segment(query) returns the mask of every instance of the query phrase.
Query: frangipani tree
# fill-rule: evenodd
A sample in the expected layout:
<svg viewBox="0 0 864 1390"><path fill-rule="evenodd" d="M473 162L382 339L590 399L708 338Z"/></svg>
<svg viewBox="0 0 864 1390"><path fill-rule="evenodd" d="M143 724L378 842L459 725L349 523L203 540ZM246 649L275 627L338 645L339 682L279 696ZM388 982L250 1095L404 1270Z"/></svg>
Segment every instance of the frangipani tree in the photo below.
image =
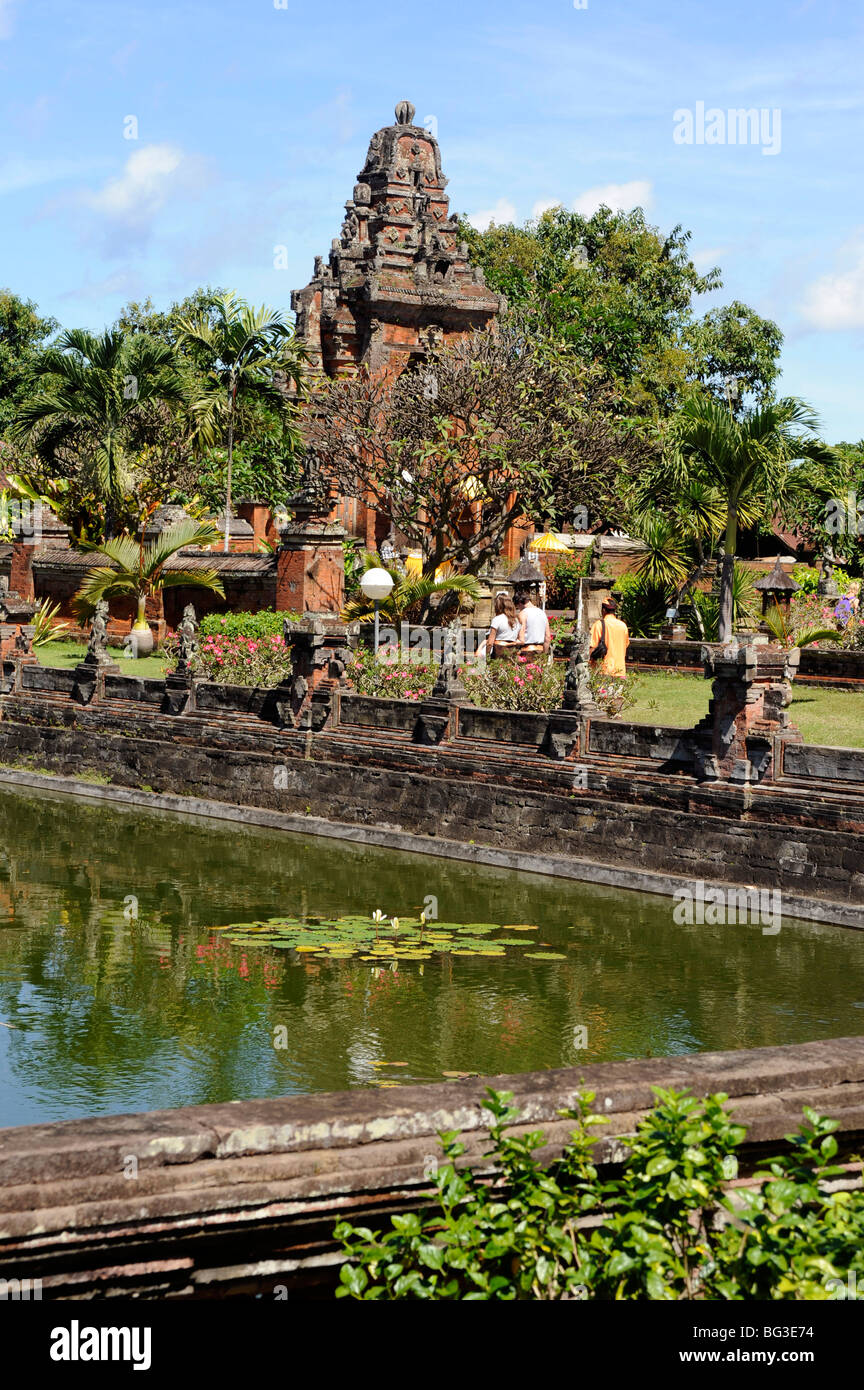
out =
<svg viewBox="0 0 864 1390"><path fill-rule="evenodd" d="M168 561L179 551L188 547L207 547L219 543L220 533L216 525L191 520L176 522L149 543L124 535L87 548L104 556L111 562L110 566L95 567L88 572L75 600L76 611L82 616L91 616L99 600L123 596L133 597L137 606L136 631L146 630L145 608L147 598L171 587L200 587L224 597L222 581L215 569L166 568Z"/></svg>
<svg viewBox="0 0 864 1390"><path fill-rule="evenodd" d="M307 354L282 313L265 305L256 309L230 292L216 296L210 314L180 321L179 343L198 349L199 361L206 361L207 388L192 402L199 440L204 445L213 444L220 437L227 441L226 499L224 523L224 551L229 551L232 496L232 480L236 413L240 398L255 398L285 417L290 413L285 388L291 380L301 389ZM299 446L300 438L298 431L294 443Z"/></svg>

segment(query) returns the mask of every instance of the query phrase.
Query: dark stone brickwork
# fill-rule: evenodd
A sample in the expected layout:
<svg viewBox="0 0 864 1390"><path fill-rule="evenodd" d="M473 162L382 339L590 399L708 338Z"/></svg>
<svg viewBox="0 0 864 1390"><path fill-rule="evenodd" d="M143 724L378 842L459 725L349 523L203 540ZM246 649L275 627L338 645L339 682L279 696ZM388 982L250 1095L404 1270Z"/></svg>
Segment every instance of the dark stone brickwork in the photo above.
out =
<svg viewBox="0 0 864 1390"><path fill-rule="evenodd" d="M121 787L139 786L233 804L317 816L358 826L386 826L424 836L683 876L756 885L848 904L864 903L864 800L859 787L829 791L821 781L803 785L797 779L754 786L700 782L676 769L671 731L657 730L659 759L651 753L651 730L600 721L591 728L588 745L605 749L564 760L542 755L533 738L527 746L462 737L430 747L412 743L392 708L377 731L345 724L313 734L264 723L256 708L257 692L244 692L248 704L241 714L231 688L211 687L213 708L174 718L154 711L149 690L137 698L82 707L61 696L30 692L5 696L0 721L0 761L72 775L94 770ZM823 768L852 766L843 750L808 750ZM585 788L575 785L574 772L585 769Z"/></svg>

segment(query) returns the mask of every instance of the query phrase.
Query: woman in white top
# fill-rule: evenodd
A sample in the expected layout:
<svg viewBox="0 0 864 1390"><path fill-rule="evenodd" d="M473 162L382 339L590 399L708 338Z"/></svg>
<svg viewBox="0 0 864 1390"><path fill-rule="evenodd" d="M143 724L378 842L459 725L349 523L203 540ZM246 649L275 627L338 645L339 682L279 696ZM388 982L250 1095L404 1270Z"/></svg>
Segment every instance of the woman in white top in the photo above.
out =
<svg viewBox="0 0 864 1390"><path fill-rule="evenodd" d="M519 621L513 601L507 593L499 592L495 598L495 616L492 621L486 643L487 656L495 658L514 656L518 648L519 630Z"/></svg>

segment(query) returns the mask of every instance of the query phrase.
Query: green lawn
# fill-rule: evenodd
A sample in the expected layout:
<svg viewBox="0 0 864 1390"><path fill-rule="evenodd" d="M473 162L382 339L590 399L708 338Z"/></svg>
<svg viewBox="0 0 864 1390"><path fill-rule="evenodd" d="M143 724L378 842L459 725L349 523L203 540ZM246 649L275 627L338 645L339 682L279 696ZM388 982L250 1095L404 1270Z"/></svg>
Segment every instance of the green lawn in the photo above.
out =
<svg viewBox="0 0 864 1390"><path fill-rule="evenodd" d="M864 693L799 685L794 682L791 715L806 742L833 746L864 747ZM637 703L623 714L623 718L634 722L691 728L707 711L712 682L701 677L664 672L652 673L638 672L639 692Z"/></svg>
<svg viewBox="0 0 864 1390"><path fill-rule="evenodd" d="M49 643L37 649L37 655L42 665L67 669L75 667L86 655L87 647L85 643L60 640ZM160 654L138 659L132 659L124 655L122 648L109 647L108 652L110 658L118 664L122 673L145 677L159 678L165 675L166 663L165 657Z"/></svg>

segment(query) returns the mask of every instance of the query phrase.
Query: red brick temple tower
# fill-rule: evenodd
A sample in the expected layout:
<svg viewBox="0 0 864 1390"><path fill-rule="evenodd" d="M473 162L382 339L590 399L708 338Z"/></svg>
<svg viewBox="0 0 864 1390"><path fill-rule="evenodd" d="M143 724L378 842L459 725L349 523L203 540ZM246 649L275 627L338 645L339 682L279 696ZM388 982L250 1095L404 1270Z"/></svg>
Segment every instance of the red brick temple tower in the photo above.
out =
<svg viewBox="0 0 864 1390"><path fill-rule="evenodd" d="M333 240L328 260L316 257L313 280L292 295L297 334L309 351L312 367L330 376L354 373L362 367L376 374L395 374L424 357L428 349L490 324L506 302L487 287L482 270L469 264L467 245L459 239L458 218L450 213L438 142L426 128L414 124L415 106L405 100L396 107L396 123L373 134L364 167L348 201L340 238ZM389 521L361 503L345 499L337 509L345 527L372 548L389 531Z"/></svg>
<svg viewBox="0 0 864 1390"><path fill-rule="evenodd" d="M372 371L401 370L411 359L423 355L428 343L450 339L488 324L504 305L501 297L486 286L482 270L469 264L467 244L459 242L458 217L450 215L438 141L423 127L413 124L415 107L403 101L396 107L396 123L373 134L364 167L348 201L340 238L333 241L327 264L318 256L312 281L291 297L297 317L297 332L318 368L332 376L353 371L363 364Z"/></svg>

